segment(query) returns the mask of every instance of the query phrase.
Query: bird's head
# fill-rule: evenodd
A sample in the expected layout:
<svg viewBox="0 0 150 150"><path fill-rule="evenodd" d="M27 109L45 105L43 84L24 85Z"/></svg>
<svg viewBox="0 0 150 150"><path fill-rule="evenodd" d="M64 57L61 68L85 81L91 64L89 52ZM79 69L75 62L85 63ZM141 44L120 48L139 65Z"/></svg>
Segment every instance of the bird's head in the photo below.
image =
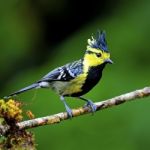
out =
<svg viewBox="0 0 150 150"><path fill-rule="evenodd" d="M92 35L91 39L88 39L88 43L86 52L84 58L85 62L88 63L89 66L98 66L102 64L110 63L111 64L113 63L111 59L110 58L110 54L108 50L106 41L105 32L103 31L99 32L98 32L96 37L95 39Z"/></svg>

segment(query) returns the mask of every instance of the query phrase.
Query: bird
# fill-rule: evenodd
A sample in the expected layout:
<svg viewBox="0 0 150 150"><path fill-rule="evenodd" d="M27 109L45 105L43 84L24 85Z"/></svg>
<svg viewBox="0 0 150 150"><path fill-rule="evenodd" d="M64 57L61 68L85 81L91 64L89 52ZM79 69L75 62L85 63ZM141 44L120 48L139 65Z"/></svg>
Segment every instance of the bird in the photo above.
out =
<svg viewBox="0 0 150 150"><path fill-rule="evenodd" d="M90 107L92 112L94 113L96 111L97 107L92 100L87 99L82 96L84 95L90 91L100 80L102 76L102 72L106 65L107 64L112 64L113 62L110 58L110 53L107 46L106 36L106 32L104 31L98 31L95 37L91 35L91 38L87 40L87 46L84 54L82 58L76 61L69 63L66 64L51 71L39 80L30 85L15 92L4 98L9 98L11 97L32 89L45 88L49 88L56 92L60 97L60 99L63 103L65 107L67 114L68 117L71 118L73 117L72 109L69 106L66 101L66 97L75 97L86 102L86 106Z"/></svg>

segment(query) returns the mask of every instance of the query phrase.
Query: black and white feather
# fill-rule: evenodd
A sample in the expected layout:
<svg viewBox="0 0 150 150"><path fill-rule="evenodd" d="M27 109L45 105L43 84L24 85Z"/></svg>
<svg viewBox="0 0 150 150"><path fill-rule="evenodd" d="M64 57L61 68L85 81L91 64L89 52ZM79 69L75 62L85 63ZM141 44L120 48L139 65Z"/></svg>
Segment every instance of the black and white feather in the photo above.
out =
<svg viewBox="0 0 150 150"><path fill-rule="evenodd" d="M46 75L40 80L37 82L48 81L46 82L57 81L69 81L73 79L78 76L78 75L82 73L83 69L82 68L83 66L82 61L83 61L81 58L80 60L67 64L61 67L57 68L50 72Z"/></svg>
<svg viewBox="0 0 150 150"><path fill-rule="evenodd" d="M81 58L80 60L70 63L67 64L61 67L59 67L53 70L46 75L40 80L34 83L33 84L13 93L6 97L6 98L10 98L8 97L22 93L31 89L40 88L50 88L54 89L57 93L61 94L60 91L62 91L65 86L67 86L67 85L69 81L74 79L75 78L80 74L82 73L83 69L83 61Z"/></svg>

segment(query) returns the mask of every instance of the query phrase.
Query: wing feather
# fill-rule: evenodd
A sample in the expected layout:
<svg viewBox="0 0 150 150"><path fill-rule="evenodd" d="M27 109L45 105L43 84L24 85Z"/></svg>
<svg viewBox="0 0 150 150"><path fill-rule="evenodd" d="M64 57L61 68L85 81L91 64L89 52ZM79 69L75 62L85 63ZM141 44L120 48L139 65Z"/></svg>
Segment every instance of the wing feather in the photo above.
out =
<svg viewBox="0 0 150 150"><path fill-rule="evenodd" d="M67 64L61 67L55 69L50 72L46 75L40 80L39 81L39 82L48 81L48 82L53 81L69 81L73 79L80 74L81 74L83 69L82 70L83 66L82 64L83 60L81 59L72 63Z"/></svg>

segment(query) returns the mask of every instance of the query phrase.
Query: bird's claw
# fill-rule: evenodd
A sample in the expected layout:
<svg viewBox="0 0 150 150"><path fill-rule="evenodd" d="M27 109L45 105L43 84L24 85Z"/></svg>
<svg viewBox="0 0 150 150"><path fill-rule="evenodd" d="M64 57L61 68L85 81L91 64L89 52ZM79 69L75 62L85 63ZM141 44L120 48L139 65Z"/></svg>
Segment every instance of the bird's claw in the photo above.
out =
<svg viewBox="0 0 150 150"><path fill-rule="evenodd" d="M88 100L85 106L87 106L91 108L91 112L93 113L97 110L97 106L90 100Z"/></svg>

